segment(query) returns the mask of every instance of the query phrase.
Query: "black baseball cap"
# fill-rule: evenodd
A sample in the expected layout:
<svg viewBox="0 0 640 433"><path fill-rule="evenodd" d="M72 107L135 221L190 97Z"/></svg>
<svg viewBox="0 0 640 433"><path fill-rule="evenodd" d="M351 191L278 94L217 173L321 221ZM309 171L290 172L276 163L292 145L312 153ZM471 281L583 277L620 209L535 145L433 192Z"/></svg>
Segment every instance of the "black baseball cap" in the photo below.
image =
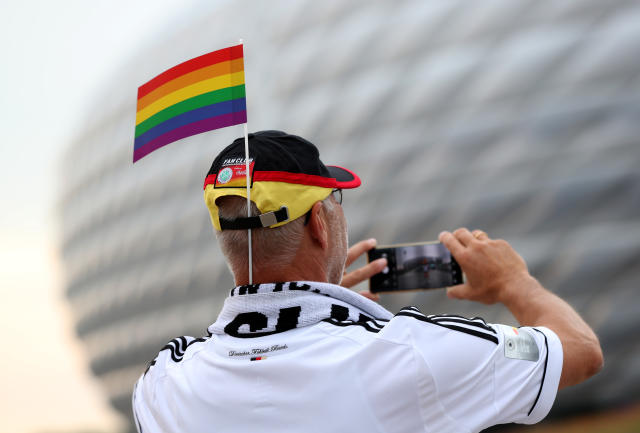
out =
<svg viewBox="0 0 640 433"><path fill-rule="evenodd" d="M350 170L337 166L327 166L319 159L319 152L315 145L302 137L275 130L267 130L248 134L250 185L250 197L262 214L256 217L227 220L219 218L216 200L220 197L230 195L247 197L246 178L245 141L244 137L237 138L215 158L204 182L204 196L214 226L217 230L280 226L305 214L315 202L323 200L335 189L348 189L360 186L360 178Z"/></svg>

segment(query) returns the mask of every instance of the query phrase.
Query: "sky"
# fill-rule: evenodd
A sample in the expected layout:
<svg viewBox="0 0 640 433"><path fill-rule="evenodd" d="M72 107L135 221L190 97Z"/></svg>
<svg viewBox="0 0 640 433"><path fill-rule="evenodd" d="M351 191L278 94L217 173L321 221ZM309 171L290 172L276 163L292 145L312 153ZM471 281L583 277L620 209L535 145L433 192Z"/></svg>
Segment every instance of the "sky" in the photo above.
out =
<svg viewBox="0 0 640 433"><path fill-rule="evenodd" d="M89 430L114 433L124 426L123 420L110 408L98 382L89 373L87 355L74 334L72 313L63 295L64 274L57 249L58 231L56 200L59 190L57 179L60 154L75 135L78 121L84 119L83 111L116 70L160 35L181 24L191 8L205 5L205 1L134 0L103 0L0 0L0 125L2 132L0 143L0 300L0 331L4 337L0 364L0 431L24 433Z"/></svg>

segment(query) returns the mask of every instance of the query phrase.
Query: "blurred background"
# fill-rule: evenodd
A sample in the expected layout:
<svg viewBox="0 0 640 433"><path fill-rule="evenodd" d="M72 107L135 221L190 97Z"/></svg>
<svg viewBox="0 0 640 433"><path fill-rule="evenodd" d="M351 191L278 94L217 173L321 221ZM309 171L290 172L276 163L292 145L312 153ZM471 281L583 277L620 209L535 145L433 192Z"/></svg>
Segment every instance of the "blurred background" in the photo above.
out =
<svg viewBox="0 0 640 433"><path fill-rule="evenodd" d="M215 318L233 281L218 250L203 198L202 183L214 156L243 131L241 125L190 137L156 151L132 165L137 87L171 66L244 39L249 130L280 129L306 137L319 147L324 162L349 167L362 177L363 187L343 193L351 241L375 236L381 244L433 240L439 232L463 226L484 229L490 236L508 239L527 260L532 274L551 290L568 300L598 333L605 353L605 370L582 385L561 391L549 417L538 427L505 426L490 431L640 432L640 315L637 293L640 277L640 1L538 1L530 0L450 1L278 0L247 2L215 1L68 2L6 1L0 4L2 67L0 71L2 140L1 315L4 342L1 359L0 429L9 432L132 432L130 401L131 386L167 340L179 335L202 336ZM517 324L506 308L448 300L442 291L383 296L382 303L391 310L415 304L424 312L478 315L492 322Z"/></svg>

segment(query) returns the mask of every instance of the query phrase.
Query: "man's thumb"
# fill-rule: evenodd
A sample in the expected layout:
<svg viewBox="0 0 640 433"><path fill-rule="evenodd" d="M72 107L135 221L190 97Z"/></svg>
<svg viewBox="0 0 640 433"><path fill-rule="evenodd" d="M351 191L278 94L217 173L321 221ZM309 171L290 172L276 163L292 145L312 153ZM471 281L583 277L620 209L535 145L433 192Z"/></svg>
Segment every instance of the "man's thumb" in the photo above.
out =
<svg viewBox="0 0 640 433"><path fill-rule="evenodd" d="M449 298L456 299L465 299L467 298L466 294L468 293L469 289L468 285L466 284L461 284L456 286L448 287L447 290L447 295Z"/></svg>

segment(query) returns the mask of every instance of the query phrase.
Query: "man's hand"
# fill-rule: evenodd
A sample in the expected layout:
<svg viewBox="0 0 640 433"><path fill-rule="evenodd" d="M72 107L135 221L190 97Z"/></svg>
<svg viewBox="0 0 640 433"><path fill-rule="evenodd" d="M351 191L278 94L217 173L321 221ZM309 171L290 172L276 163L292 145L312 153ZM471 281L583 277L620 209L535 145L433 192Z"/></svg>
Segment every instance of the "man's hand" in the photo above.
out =
<svg viewBox="0 0 640 433"><path fill-rule="evenodd" d="M480 230L469 231L463 228L452 233L444 232L440 234L439 239L450 251L461 267L467 278L467 283L449 288L448 297L472 300L489 304L500 302L506 306L522 326L544 326L554 331L561 341L563 349L563 367L559 387L562 388L579 383L598 372L603 366L603 355L597 336L572 307L556 295L548 291L529 273L525 262L508 243L502 240L493 240Z"/></svg>
<svg viewBox="0 0 640 433"><path fill-rule="evenodd" d="M470 300L490 304L498 302L504 302L508 291L521 283L530 277L525 261L508 243L502 240L492 240L482 230L475 230L471 233L466 228L461 228L452 233L446 232L441 233L439 238L456 259L466 276L466 283L448 288L447 295L452 298Z"/></svg>
<svg viewBox="0 0 640 433"><path fill-rule="evenodd" d="M374 239L368 239L357 243L349 248L345 266L345 272L341 281L341 285L348 288L368 279L372 276L382 271L387 265L387 260L384 258L377 259L353 271L346 272L346 268L350 266L358 257L375 247L378 242ZM373 294L367 290L358 292L362 295L374 301L379 301L379 295Z"/></svg>

